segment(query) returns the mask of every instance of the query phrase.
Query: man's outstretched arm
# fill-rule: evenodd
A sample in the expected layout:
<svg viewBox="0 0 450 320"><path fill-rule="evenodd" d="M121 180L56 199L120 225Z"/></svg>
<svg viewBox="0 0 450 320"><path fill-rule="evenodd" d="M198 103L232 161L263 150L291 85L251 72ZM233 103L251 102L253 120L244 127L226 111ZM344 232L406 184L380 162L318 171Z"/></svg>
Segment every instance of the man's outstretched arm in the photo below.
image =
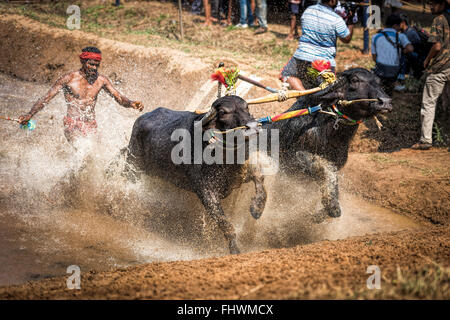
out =
<svg viewBox="0 0 450 320"><path fill-rule="evenodd" d="M22 124L26 124L38 111L42 110L45 106L63 87L68 81L69 77L69 75L65 75L61 77L60 77L47 93L34 104L29 112L19 117L19 122Z"/></svg>
<svg viewBox="0 0 450 320"><path fill-rule="evenodd" d="M341 38L338 38L344 43L350 43L352 39L353 33L353 25L349 25L347 26L350 33L345 37Z"/></svg>
<svg viewBox="0 0 450 320"><path fill-rule="evenodd" d="M114 87L108 78L104 77L103 76L104 82L104 83L103 87L107 93L109 93L116 101L118 103L121 105L126 108L131 108L136 109L140 111L142 111L144 107L142 103L138 101L134 101L134 102L130 100L123 95L116 89Z"/></svg>

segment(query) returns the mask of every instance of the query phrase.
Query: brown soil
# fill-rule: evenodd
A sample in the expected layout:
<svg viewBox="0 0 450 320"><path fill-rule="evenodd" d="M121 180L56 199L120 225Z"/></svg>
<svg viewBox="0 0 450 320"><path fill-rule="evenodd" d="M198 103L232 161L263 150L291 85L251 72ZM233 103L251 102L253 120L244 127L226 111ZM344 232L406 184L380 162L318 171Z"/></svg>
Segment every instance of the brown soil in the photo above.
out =
<svg viewBox="0 0 450 320"><path fill-rule="evenodd" d="M65 278L51 279L8 288L0 288L0 297L4 299L303 299L371 297L374 293L366 289L366 268L370 265L378 265L382 271L384 282L389 288L391 280L398 279L397 268L412 274L419 274L426 267L436 263L448 266L450 241L448 228L434 228L425 231L381 234L368 237L357 237L344 240L322 242L288 249L268 250L263 252L184 262L156 263L99 273L91 272L82 276L82 290L67 290ZM449 291L438 292L437 297L449 299ZM399 298L399 296L390 297L386 294L384 298ZM401 298L409 298L406 293ZM444 286L448 278L442 282Z"/></svg>
<svg viewBox="0 0 450 320"><path fill-rule="evenodd" d="M348 163L342 172L341 185L346 191L413 219L422 226L418 229L354 237L342 240L320 242L283 249L273 249L260 252L198 260L154 263L102 272L94 271L82 273L82 290L72 291L66 289L66 278L57 278L0 288L0 299L260 299L373 298L429 298L449 299L449 216L450 182L449 175L450 155L446 148L434 148L430 151L418 152L406 148L417 139L418 115L421 95L412 93L394 97L399 108L382 121L385 128L379 132L371 121L361 126L354 142ZM0 70L21 79L40 82L53 81L63 73L78 67L74 57L84 45L97 44L104 53L104 73L117 80L119 88L131 96L141 97L149 112L156 105L182 109L195 92L192 88L192 83L203 83L219 60L232 55L227 48L216 48L202 44L181 47L164 39L160 34L145 36L166 48L149 47L142 35L111 31L104 34L109 40L92 35L102 30L70 31L55 28L15 15L0 16L0 39L6 49L0 57ZM271 57L262 55L263 50L274 50L271 45L265 48L258 47L258 55L247 57L245 49L228 61L256 74L263 75L269 85L274 86L278 66L271 68L267 67ZM370 265L379 265L383 274L382 290L377 292L366 290L366 268ZM342 67L347 64L362 65L367 59L351 47L340 46L342 61L338 62ZM252 107L252 112L257 116L278 112L286 108L289 103ZM189 17L187 33L199 30L206 35L222 35L217 25L208 30L195 25L195 17ZM241 41L255 43L249 30L239 31L233 30L227 41ZM15 136L1 135L10 142L2 145L0 160L9 161L8 148ZM9 184L1 187L1 200L5 203L9 195L15 192ZM173 12L172 5L151 2L144 4ZM249 97L261 96L264 92L260 89L251 89ZM271 29L284 34L288 27L274 25ZM448 130L448 121L438 122L445 135ZM29 107L16 107L13 112L22 112ZM276 33L264 34L269 42ZM57 112L57 105L49 106L51 112ZM128 40L139 45L110 40ZM296 44L288 44L287 48L292 52ZM47 22L51 20L51 14L45 13ZM147 23L154 25L150 16ZM56 25L63 23L55 18ZM198 51L189 51L198 46ZM43 20L39 15L35 20Z"/></svg>
<svg viewBox="0 0 450 320"><path fill-rule="evenodd" d="M393 209L397 212L422 219L438 225L449 225L450 191L450 157L447 150L438 148L425 152L418 152L408 149L397 152L385 154L379 153L363 154L355 153L351 154L348 162L343 171L343 186L350 191L385 207Z"/></svg>

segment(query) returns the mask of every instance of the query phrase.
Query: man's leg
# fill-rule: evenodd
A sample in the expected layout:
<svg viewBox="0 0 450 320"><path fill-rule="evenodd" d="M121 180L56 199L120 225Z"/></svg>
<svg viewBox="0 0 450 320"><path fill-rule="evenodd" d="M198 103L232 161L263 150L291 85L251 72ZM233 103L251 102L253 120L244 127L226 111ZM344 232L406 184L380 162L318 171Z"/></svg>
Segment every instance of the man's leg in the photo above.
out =
<svg viewBox="0 0 450 320"><path fill-rule="evenodd" d="M405 75L409 73L409 69L408 58L406 55L402 54L400 58L400 70L396 80L397 80L397 85L395 85L394 90L400 92L405 90L406 88L404 84L405 82Z"/></svg>
<svg viewBox="0 0 450 320"><path fill-rule="evenodd" d="M205 10L205 20L204 25L208 26L211 25L212 25L211 18L211 7L209 1L210 0L203 0L203 2Z"/></svg>
<svg viewBox="0 0 450 320"><path fill-rule="evenodd" d="M266 32L268 29L266 18L267 14L267 7L266 0L256 0L256 16L258 19L259 24L259 28L255 31L255 34L260 34Z"/></svg>
<svg viewBox="0 0 450 320"><path fill-rule="evenodd" d="M422 124L421 131L421 135L420 142L424 144L432 144L432 131L435 114L437 100L442 92L446 83L446 81L450 81L450 69L443 72L431 74L427 77L423 93L422 106L420 115Z"/></svg>
<svg viewBox="0 0 450 320"><path fill-rule="evenodd" d="M192 3L191 9L191 13L193 14L200 15L201 13L202 1L200 0L194 0Z"/></svg>
<svg viewBox="0 0 450 320"><path fill-rule="evenodd" d="M254 24L255 16L254 18L255 9L254 11L251 7L251 3L250 0L247 0L247 11L248 25L251 26Z"/></svg>
<svg viewBox="0 0 450 320"><path fill-rule="evenodd" d="M294 40L294 34L296 27L296 14L292 12L291 13L290 31L289 34L286 39L287 40Z"/></svg>
<svg viewBox="0 0 450 320"><path fill-rule="evenodd" d="M228 25L232 25L232 14L233 4L233 0L228 0L228 6L227 23Z"/></svg>
<svg viewBox="0 0 450 320"><path fill-rule="evenodd" d="M247 1L249 0L240 0L240 21L238 26L243 26L247 25Z"/></svg>
<svg viewBox="0 0 450 320"><path fill-rule="evenodd" d="M281 77L280 77L283 82L287 82L290 86L291 89L296 90L301 90L299 91L305 90L305 89L302 82L296 75L300 73L299 72L298 60L293 57L292 57L284 67L281 73Z"/></svg>
<svg viewBox="0 0 450 320"><path fill-rule="evenodd" d="M364 29L363 36L363 54L369 54L369 45L370 41L369 36L369 31L367 23L369 18L369 14L368 11L369 7L366 5L367 6L363 6L362 13L363 11L362 20L362 25ZM370 1L366 0L364 2L364 4L368 4L369 2Z"/></svg>
<svg viewBox="0 0 450 320"><path fill-rule="evenodd" d="M210 0L211 2L211 17L214 18L216 18L220 23L220 15L219 0Z"/></svg>
<svg viewBox="0 0 450 320"><path fill-rule="evenodd" d="M444 87L442 94L442 105L445 116L445 119L448 119L449 114L450 98L450 81L447 81Z"/></svg>
<svg viewBox="0 0 450 320"><path fill-rule="evenodd" d="M304 91L305 89L302 82L299 78L291 76L285 81L289 84L291 89L294 90Z"/></svg>

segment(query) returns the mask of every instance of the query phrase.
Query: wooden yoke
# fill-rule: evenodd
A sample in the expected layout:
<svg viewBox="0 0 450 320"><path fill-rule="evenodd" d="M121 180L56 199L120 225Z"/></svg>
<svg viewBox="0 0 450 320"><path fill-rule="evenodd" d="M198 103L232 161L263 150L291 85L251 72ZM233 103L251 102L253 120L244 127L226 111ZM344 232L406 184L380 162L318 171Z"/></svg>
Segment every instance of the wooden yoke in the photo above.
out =
<svg viewBox="0 0 450 320"><path fill-rule="evenodd" d="M275 93L267 95L263 97L252 99L246 102L250 105L251 104L258 104L276 101L283 101L287 99L295 98L306 95L312 94L322 90L322 88L318 87L312 89L300 91L296 90L289 90L284 92L285 96L284 98L280 97L280 93Z"/></svg>

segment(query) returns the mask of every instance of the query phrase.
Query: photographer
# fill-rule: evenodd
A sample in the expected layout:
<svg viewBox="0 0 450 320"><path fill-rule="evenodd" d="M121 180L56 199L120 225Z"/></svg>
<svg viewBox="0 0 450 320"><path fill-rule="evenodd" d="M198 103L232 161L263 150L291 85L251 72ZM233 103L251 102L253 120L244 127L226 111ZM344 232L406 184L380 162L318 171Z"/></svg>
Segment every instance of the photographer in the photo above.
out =
<svg viewBox="0 0 450 320"><path fill-rule="evenodd" d="M369 54L369 41L370 43L368 23L369 19L369 8L370 0L360 0L355 2L349 1L345 2L341 5L339 1L335 11L337 13L347 22L347 16L352 15L353 19L352 23L355 24L360 21L364 30L363 33L363 45L362 54Z"/></svg>
<svg viewBox="0 0 450 320"><path fill-rule="evenodd" d="M401 18L397 15L394 14L387 17L386 22L386 27L378 33L372 37L372 59L376 62L375 73L381 78L383 86L387 94L391 96L396 81L400 71L400 61L402 53L407 54L413 52L414 48L404 33L400 33Z"/></svg>
<svg viewBox="0 0 450 320"><path fill-rule="evenodd" d="M347 43L351 42L353 31L353 16L347 17L347 24L334 10L337 4L337 0L322 0L322 2L308 7L303 14L301 18L302 32L296 52L283 69L280 77L283 82L287 82L293 90L301 90L317 86L307 75L307 70L313 61L318 60L326 60L330 62L333 72L336 65L335 59L337 38L341 39L342 42Z"/></svg>
<svg viewBox="0 0 450 320"><path fill-rule="evenodd" d="M334 10L337 14L343 18L347 25L348 23L349 25L349 19L351 19L351 24L356 24L358 20L357 12L358 6L355 2L349 2L341 3L339 0Z"/></svg>
<svg viewBox="0 0 450 320"><path fill-rule="evenodd" d="M402 19L400 26L401 31L406 35L408 39L414 47L414 52L407 54L402 56L401 63L401 72L399 76L399 80L404 80L405 74L409 74L410 68L413 72L413 76L418 79L422 76L424 69L423 64L427 55L431 48L431 43L428 42L429 34L424 30L415 26L410 26L408 17L404 14L400 14L400 18Z"/></svg>
<svg viewBox="0 0 450 320"><path fill-rule="evenodd" d="M432 45L423 65L426 70L427 75L423 92L422 105L420 113L421 125L421 136L419 142L413 145L411 149L420 150L429 150L432 146L432 134L437 102L440 95L442 94L442 106L447 109L450 104L450 0L431 0L430 7L432 13L436 15L431 26L430 36L428 40Z"/></svg>

